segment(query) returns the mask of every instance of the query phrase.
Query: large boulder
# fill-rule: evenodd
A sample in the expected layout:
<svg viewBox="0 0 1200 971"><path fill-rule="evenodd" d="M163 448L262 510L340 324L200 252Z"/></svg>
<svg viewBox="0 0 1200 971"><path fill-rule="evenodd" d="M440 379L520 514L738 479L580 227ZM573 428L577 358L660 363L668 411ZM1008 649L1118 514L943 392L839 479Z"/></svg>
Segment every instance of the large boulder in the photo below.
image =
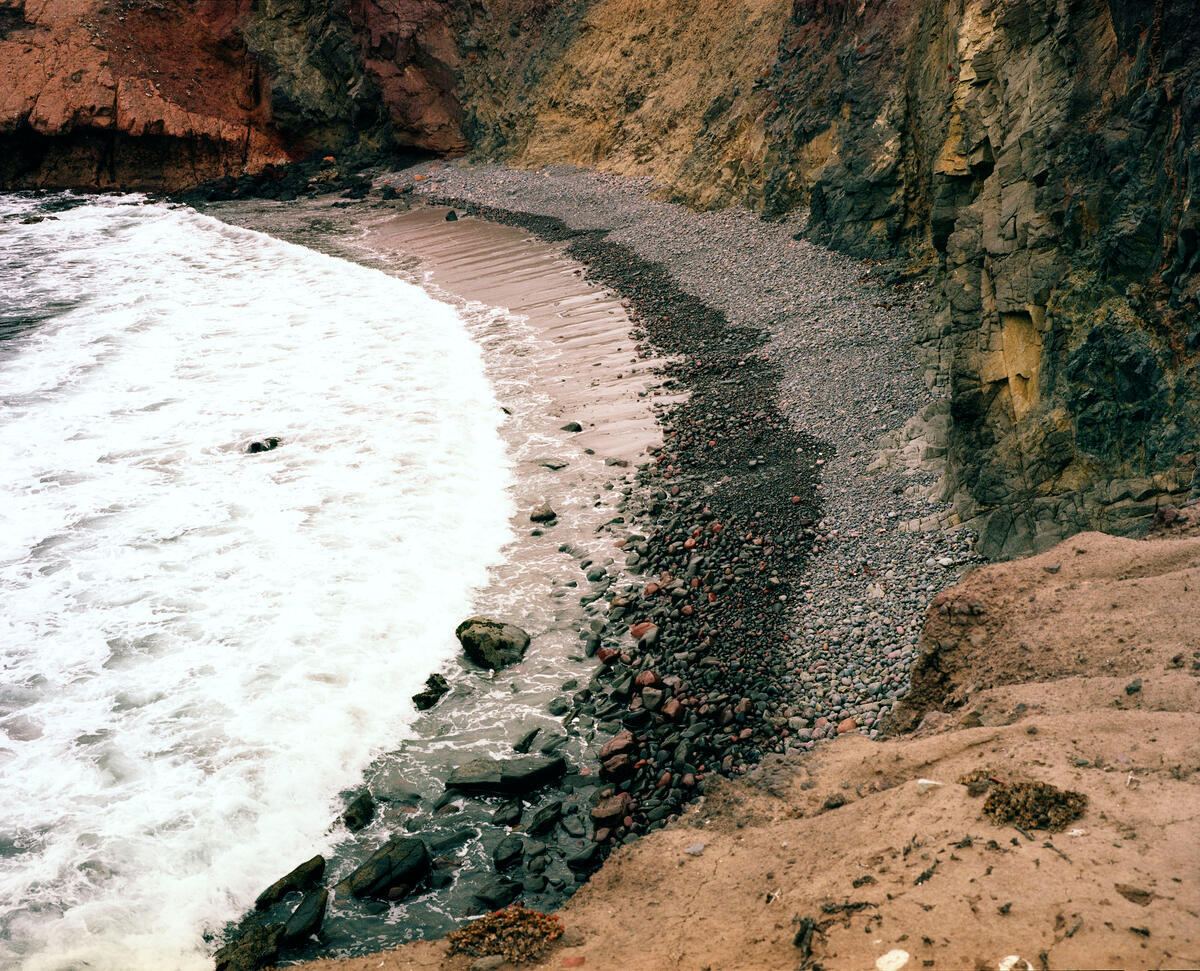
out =
<svg viewBox="0 0 1200 971"><path fill-rule="evenodd" d="M529 634L514 625L477 617L462 622L456 629L455 633L469 659L480 666L497 670L519 662L523 658L530 641Z"/></svg>
<svg viewBox="0 0 1200 971"><path fill-rule="evenodd" d="M446 788L469 794L488 794L523 795L560 779L566 772L566 762L562 756L530 755L509 759L480 758L453 770L446 782Z"/></svg>
<svg viewBox="0 0 1200 971"><path fill-rule="evenodd" d="M335 887L339 894L348 894L357 898L370 897L391 900L401 899L413 891L430 873L431 859L427 846L419 838L392 838L366 861Z"/></svg>
<svg viewBox="0 0 1200 971"><path fill-rule="evenodd" d="M328 904L329 892L323 888L311 891L305 895L286 923L280 943L284 947L293 947L305 944L311 936L319 934Z"/></svg>
<svg viewBox="0 0 1200 971"><path fill-rule="evenodd" d="M219 950L214 955L215 971L257 971L261 968L274 964L278 955L285 929L283 924L273 923L253 927L237 939Z"/></svg>
<svg viewBox="0 0 1200 971"><path fill-rule="evenodd" d="M277 903L290 893L305 890L317 884L324 874L326 862L323 856L317 855L300 865L262 892L255 902L255 909L264 911Z"/></svg>

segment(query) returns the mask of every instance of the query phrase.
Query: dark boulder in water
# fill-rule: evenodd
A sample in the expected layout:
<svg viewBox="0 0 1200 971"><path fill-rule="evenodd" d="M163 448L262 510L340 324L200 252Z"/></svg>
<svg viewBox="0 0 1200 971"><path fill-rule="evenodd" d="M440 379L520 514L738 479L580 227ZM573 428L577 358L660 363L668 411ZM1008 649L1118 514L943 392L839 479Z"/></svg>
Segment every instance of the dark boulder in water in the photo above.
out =
<svg viewBox="0 0 1200 971"><path fill-rule="evenodd" d="M530 642L530 637L525 631L513 625L476 617L462 622L456 629L455 633L469 659L478 665L496 670L520 662Z"/></svg>
<svg viewBox="0 0 1200 971"><path fill-rule="evenodd" d="M275 963L285 931L284 925L277 923L253 927L236 940L217 951L214 957L215 963L215 971L255 971Z"/></svg>
<svg viewBox="0 0 1200 971"><path fill-rule="evenodd" d="M426 689L413 696L412 699L417 709L423 711L433 707L441 697L448 692L449 686L445 677L437 673L430 675L426 682Z"/></svg>
<svg viewBox="0 0 1200 971"><path fill-rule="evenodd" d="M271 451L277 448L281 443L280 437L269 437L265 439L251 442L247 447L245 451L249 454L254 454Z"/></svg>
<svg viewBox="0 0 1200 971"><path fill-rule="evenodd" d="M302 945L312 936L319 933L323 922L329 899L329 893L324 887L306 893L285 925L280 944L285 947L292 947Z"/></svg>
<svg viewBox="0 0 1200 971"><path fill-rule="evenodd" d="M357 832L365 827L374 817L376 809L375 801L369 792L364 791L352 800L342 816L342 820L350 832Z"/></svg>
<svg viewBox="0 0 1200 971"><path fill-rule="evenodd" d="M446 781L446 788L469 794L487 794L520 795L534 791L561 778L566 772L566 760L561 756L530 755L506 760L490 758L477 759L454 770Z"/></svg>
<svg viewBox="0 0 1200 971"><path fill-rule="evenodd" d="M386 843L361 866L344 879L335 889L341 894L348 894L357 898L372 897L387 900L400 900L415 890L429 874L432 863L426 843L417 838L393 838Z"/></svg>
<svg viewBox="0 0 1200 971"><path fill-rule="evenodd" d="M319 883L324 874L326 862L323 856L317 855L300 865L262 892L255 902L255 909L266 910L281 900L289 893L305 890Z"/></svg>
<svg viewBox="0 0 1200 971"><path fill-rule="evenodd" d="M509 834L503 838L493 851L493 862L498 871L509 870L521 861L524 850L524 840L516 834Z"/></svg>
<svg viewBox="0 0 1200 971"><path fill-rule="evenodd" d="M493 911L502 909L519 897L522 891L522 885L503 877L496 877L489 880L471 895L489 910Z"/></svg>
<svg viewBox="0 0 1200 971"><path fill-rule="evenodd" d="M445 221L450 222L457 221L458 219L457 213L453 210L447 212L445 217Z"/></svg>

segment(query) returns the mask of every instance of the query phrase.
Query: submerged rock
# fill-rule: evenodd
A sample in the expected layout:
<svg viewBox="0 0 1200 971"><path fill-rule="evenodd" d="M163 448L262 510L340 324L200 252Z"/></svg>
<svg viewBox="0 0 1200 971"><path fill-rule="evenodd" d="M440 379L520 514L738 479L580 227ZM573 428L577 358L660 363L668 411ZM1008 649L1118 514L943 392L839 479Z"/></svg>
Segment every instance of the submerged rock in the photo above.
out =
<svg viewBox="0 0 1200 971"><path fill-rule="evenodd" d="M254 454L271 451L280 446L282 440L278 437L273 436L260 440L251 442L246 448L246 453L250 454Z"/></svg>
<svg viewBox="0 0 1200 971"><path fill-rule="evenodd" d="M530 637L525 631L514 625L476 617L462 622L456 629L455 633L469 659L480 666L497 670L519 662L524 656L530 642Z"/></svg>
<svg viewBox="0 0 1200 971"><path fill-rule="evenodd" d="M507 760L488 758L477 759L454 770L446 781L446 788L468 794L497 794L518 795L530 792L556 781L566 773L566 762L562 756L529 755Z"/></svg>
<svg viewBox="0 0 1200 971"><path fill-rule="evenodd" d="M374 817L376 810L376 805L375 801L369 792L364 791L354 798L342 816L342 821L350 832L357 832L365 827Z"/></svg>
<svg viewBox="0 0 1200 971"><path fill-rule="evenodd" d="M503 877L496 877L489 880L473 893L473 897L488 909L494 911L505 907L519 897L522 891L522 885Z"/></svg>

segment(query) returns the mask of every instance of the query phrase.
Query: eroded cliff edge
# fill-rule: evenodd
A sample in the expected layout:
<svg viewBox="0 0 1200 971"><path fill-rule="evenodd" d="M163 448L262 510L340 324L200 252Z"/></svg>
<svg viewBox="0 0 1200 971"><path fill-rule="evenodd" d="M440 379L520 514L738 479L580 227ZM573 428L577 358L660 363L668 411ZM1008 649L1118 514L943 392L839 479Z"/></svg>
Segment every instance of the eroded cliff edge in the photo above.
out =
<svg viewBox="0 0 1200 971"><path fill-rule="evenodd" d="M742 202L768 215L807 206L809 237L863 257L903 257L938 281L943 300L924 331L928 384L947 401L928 455L947 453L956 518L978 529L982 553L1002 557L1040 549L1082 528L1137 534L1160 510L1198 496L1200 221L1194 203L1200 170L1200 25L1189 0L753 0L732 9L713 0L449 0L237 0L191 3L174 0L0 0L0 185L176 188L318 152L400 145L533 166L561 161L656 178L666 195L704 208Z"/></svg>
<svg viewBox="0 0 1200 971"><path fill-rule="evenodd" d="M441 153L464 151L452 63L457 55L444 4L431 0L360 0L338 4L291 0L0 0L0 184L6 188L185 189L210 180L253 173L319 152L406 147Z"/></svg>
<svg viewBox="0 0 1200 971"><path fill-rule="evenodd" d="M1200 27L1190 3L1111 0L909 0L861 3L836 0L757 0L732 17L722 4L567 2L555 4L494 0L486 10L478 3L462 37L465 128L479 154L532 165L559 160L659 178L670 196L704 207L740 201L769 215L807 204L811 238L862 256L905 256L934 273L943 291L942 307L924 331L928 385L946 396L951 416L946 447L957 519L977 527L983 553L1002 557L1041 549L1082 528L1136 534L1162 507L1196 497L1199 222L1194 204L1200 164Z"/></svg>

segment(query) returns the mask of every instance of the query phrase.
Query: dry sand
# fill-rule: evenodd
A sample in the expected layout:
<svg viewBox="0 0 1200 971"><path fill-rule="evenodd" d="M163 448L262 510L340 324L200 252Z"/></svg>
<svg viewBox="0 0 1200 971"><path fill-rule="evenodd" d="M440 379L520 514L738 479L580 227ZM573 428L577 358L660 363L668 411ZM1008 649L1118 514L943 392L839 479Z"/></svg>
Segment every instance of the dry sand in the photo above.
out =
<svg viewBox="0 0 1200 971"><path fill-rule="evenodd" d="M559 914L577 946L559 947L538 967L736 969L885 967L927 968L1200 968L1200 540L1185 516L1175 533L1142 542L1084 533L1035 558L979 568L932 604L921 644L926 661L914 672L915 732L882 743L851 733L801 756L767 762L745 780L724 783L678 823L618 851ZM996 825L981 813L982 800L954 781L978 767L1005 781L1036 780L1084 793L1090 802L1083 817L1058 834ZM424 942L366 958L311 965L321 969L469 968L474 958L447 955L444 942ZM805 917L817 922L809 959L792 942Z"/></svg>

